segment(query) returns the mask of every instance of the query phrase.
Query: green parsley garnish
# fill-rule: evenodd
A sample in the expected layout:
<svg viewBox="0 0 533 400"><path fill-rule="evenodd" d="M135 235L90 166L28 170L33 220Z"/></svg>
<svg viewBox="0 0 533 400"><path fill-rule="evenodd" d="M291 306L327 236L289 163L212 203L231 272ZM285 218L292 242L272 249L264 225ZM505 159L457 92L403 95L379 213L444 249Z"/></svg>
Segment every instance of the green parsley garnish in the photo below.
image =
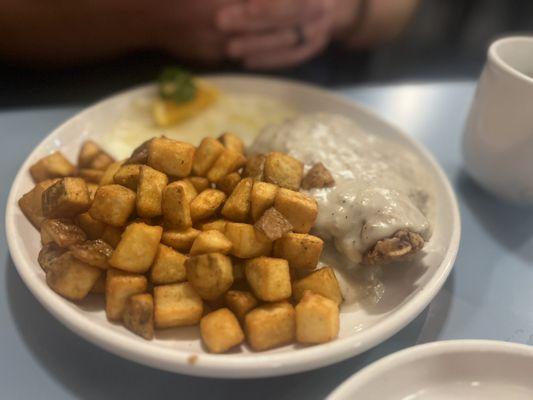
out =
<svg viewBox="0 0 533 400"><path fill-rule="evenodd" d="M166 100L170 100L179 103L190 101L195 97L197 89L191 74L183 69L176 67L168 67L163 70L158 79L159 85L159 93L162 98Z"/></svg>

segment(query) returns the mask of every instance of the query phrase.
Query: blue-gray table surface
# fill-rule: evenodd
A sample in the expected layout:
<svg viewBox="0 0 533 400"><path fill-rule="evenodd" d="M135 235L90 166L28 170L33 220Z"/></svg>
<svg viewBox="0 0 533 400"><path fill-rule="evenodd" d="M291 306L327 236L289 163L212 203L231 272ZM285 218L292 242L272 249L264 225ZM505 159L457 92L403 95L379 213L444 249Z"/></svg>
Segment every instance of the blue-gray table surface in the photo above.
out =
<svg viewBox="0 0 533 400"><path fill-rule="evenodd" d="M0 399L102 399L193 398L322 399L348 377L366 365L388 354L416 344L437 340L471 338L494 339L533 344L533 264L533 214L527 209L506 205L487 195L466 177L462 171L460 144L463 124L475 89L474 82L459 81L343 88L339 93L366 105L425 144L438 160L452 183L459 199L462 218L462 236L460 252L452 272L445 285L428 307L409 325L387 341L363 354L334 365L305 373L275 378L243 380L223 380L196 378L160 371L130 362L108 353L78 337L53 318L34 298L19 277L8 252L4 228L0 235L0 262L5 263L0 275ZM10 186L18 168L35 145L56 126L83 107L61 107L0 111L0 163L1 205L4 210ZM1 216L4 226L4 211Z"/></svg>

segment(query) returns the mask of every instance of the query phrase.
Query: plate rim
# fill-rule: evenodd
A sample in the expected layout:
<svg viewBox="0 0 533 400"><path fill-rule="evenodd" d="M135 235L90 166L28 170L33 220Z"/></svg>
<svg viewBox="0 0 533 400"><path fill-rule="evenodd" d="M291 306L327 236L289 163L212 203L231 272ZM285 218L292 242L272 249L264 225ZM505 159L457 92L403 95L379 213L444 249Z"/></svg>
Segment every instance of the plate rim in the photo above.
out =
<svg viewBox="0 0 533 400"><path fill-rule="evenodd" d="M391 316L354 335L327 343L298 350L298 356L288 353L256 354L244 358L233 355L216 355L205 353L198 354L179 349L151 346L149 342L140 344L136 338L123 336L104 327L89 323L76 311L69 309L66 301L58 295L52 296L41 291L42 281L31 269L24 266L24 262L15 233L14 218L17 202L15 190L20 184L35 153L61 129L105 102L128 95L132 92L153 87L153 83L138 85L106 97L81 110L55 128L36 145L19 168L11 186L5 216L6 236L10 253L19 275L34 296L52 315L71 330L88 341L112 353L133 361L156 368L196 376L227 378L248 378L286 375L315 369L347 359L374 347L392 336L416 318L433 299L444 284L452 269L459 249L461 230L461 221L457 198L446 175L431 153L420 143L393 124L357 102L318 86L288 79L248 74L214 74L201 76L206 79L235 79L277 84L285 83L344 104L392 129L419 152L437 173L451 205L452 221L452 232L447 251L434 276L430 278L423 290L419 292ZM195 354L199 357L194 365L190 357Z"/></svg>

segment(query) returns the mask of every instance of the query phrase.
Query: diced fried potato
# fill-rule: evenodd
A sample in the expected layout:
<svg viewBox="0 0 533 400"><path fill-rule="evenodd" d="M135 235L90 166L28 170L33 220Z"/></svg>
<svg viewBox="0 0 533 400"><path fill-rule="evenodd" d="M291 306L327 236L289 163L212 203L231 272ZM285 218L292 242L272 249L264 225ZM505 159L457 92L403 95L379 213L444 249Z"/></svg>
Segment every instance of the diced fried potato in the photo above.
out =
<svg viewBox="0 0 533 400"><path fill-rule="evenodd" d="M135 209L136 194L131 190L123 186L114 184L99 187L96 194L89 212L94 219L115 227L120 227L126 224L128 219Z"/></svg>
<svg viewBox="0 0 533 400"><path fill-rule="evenodd" d="M291 282L288 262L284 259L265 257L258 257L245 261L245 272L246 278L257 298L264 301L273 302L288 299L291 295L292 291L291 286Z"/></svg>
<svg viewBox="0 0 533 400"><path fill-rule="evenodd" d="M226 306L231 310L240 321L244 321L245 315L257 306L258 302L256 298L248 291L230 290L224 296Z"/></svg>
<svg viewBox="0 0 533 400"><path fill-rule="evenodd" d="M210 353L223 353L243 342L244 338L244 334L235 315L228 308L222 308L208 314L201 319L200 324L200 331L202 339Z"/></svg>
<svg viewBox="0 0 533 400"><path fill-rule="evenodd" d="M289 263L290 267L296 269L301 269L312 270L317 266L323 247L323 240L318 237L309 234L287 233L286 235L274 242L273 253L274 256L286 259Z"/></svg>
<svg viewBox="0 0 533 400"><path fill-rule="evenodd" d="M195 188L197 193L199 193L210 187L210 184L208 179L204 177L194 176L193 177L189 177L188 180L194 187Z"/></svg>
<svg viewBox="0 0 533 400"><path fill-rule="evenodd" d="M157 253L163 230L160 226L151 226L144 223L133 223L127 226L118 245L109 260L109 264L118 269L135 273L144 273L148 271L154 260Z"/></svg>
<svg viewBox="0 0 533 400"><path fill-rule="evenodd" d="M170 139L163 137L152 139L148 146L148 157L147 164L156 169L172 177L183 178L188 176L191 172L195 151L195 147L191 144Z"/></svg>
<svg viewBox="0 0 533 400"><path fill-rule="evenodd" d="M121 228L119 228L108 225L109 226L105 226L104 230L103 230L101 239L103 240L114 248L116 248L119 243L120 242L123 231Z"/></svg>
<svg viewBox="0 0 533 400"><path fill-rule="evenodd" d="M21 210L28 220L38 229L43 221L46 219L43 215L42 206L42 193L48 188L58 181L60 179L49 179L38 183L35 186L32 190L26 193L19 199L18 203Z"/></svg>
<svg viewBox="0 0 533 400"><path fill-rule="evenodd" d="M219 180L216 185L216 188L222 191L227 195L229 196L230 195L241 180L241 175L237 172L233 172L227 175L226 175Z"/></svg>
<svg viewBox="0 0 533 400"><path fill-rule="evenodd" d="M96 184L88 182L87 185L87 187L89 195L90 202L92 203L96 194L96 192L99 186Z"/></svg>
<svg viewBox="0 0 533 400"><path fill-rule="evenodd" d="M86 140L81 146L78 155L78 168L89 168L93 160L102 150L100 146L91 140Z"/></svg>
<svg viewBox="0 0 533 400"><path fill-rule="evenodd" d="M105 228L105 224L95 219L87 212L77 215L76 218L76 222L79 227L84 231L88 239L94 240L95 239L101 238Z"/></svg>
<svg viewBox="0 0 533 400"><path fill-rule="evenodd" d="M264 167L266 156L262 154L256 154L249 157L247 161L246 165L244 169L244 176L252 178L255 181L259 181L263 180Z"/></svg>
<svg viewBox="0 0 533 400"><path fill-rule="evenodd" d="M125 327L134 333L148 340L152 340L154 333L154 320L153 316L154 310L154 302L151 294L147 293L132 295L127 301L123 314L123 323Z"/></svg>
<svg viewBox="0 0 533 400"><path fill-rule="evenodd" d="M214 189L207 189L200 193L190 204L190 209L191 217L193 221L197 221L205 219L215 215L226 199L226 195L222 192L218 190Z"/></svg>
<svg viewBox="0 0 533 400"><path fill-rule="evenodd" d="M331 267L323 267L303 278L294 282L292 288L295 301L300 301L305 291L310 290L315 293L330 299L339 305L343 300L341 291L337 279L333 270Z"/></svg>
<svg viewBox="0 0 533 400"><path fill-rule="evenodd" d="M105 294L106 278L106 271L102 271L101 275L99 277L91 289L89 293L94 294Z"/></svg>
<svg viewBox="0 0 533 400"><path fill-rule="evenodd" d="M236 135L228 132L222 134L218 139L224 146L227 149L235 151L240 153L244 153L244 143L242 139Z"/></svg>
<svg viewBox="0 0 533 400"><path fill-rule="evenodd" d="M196 238L192 246L190 251L190 255L195 255L215 252L224 254L228 254L232 247L232 243L226 237L224 234L217 230L207 230L201 232Z"/></svg>
<svg viewBox="0 0 533 400"><path fill-rule="evenodd" d="M189 228L184 230L164 230L161 240L162 243L171 247L178 251L187 252L189 251L196 237L199 235L200 231L193 228Z"/></svg>
<svg viewBox="0 0 533 400"><path fill-rule="evenodd" d="M150 271L150 279L152 283L156 285L163 284L167 284L179 282L186 280L186 275L185 262L188 257L180 253L170 247L160 243L157 254Z"/></svg>
<svg viewBox="0 0 533 400"><path fill-rule="evenodd" d="M143 218L150 218L158 216L162 214L162 204L163 190L167 187L168 179L166 175L150 167L143 165L140 170L136 202L137 200L137 214Z"/></svg>
<svg viewBox="0 0 533 400"><path fill-rule="evenodd" d="M276 185L269 183L256 181L254 182L250 196L251 206L251 213L253 221L257 221L267 209L273 206L274 202L278 189Z"/></svg>
<svg viewBox="0 0 533 400"><path fill-rule="evenodd" d="M101 186L114 184L114 177L115 175L122 166L124 163L124 161L120 161L112 163L108 166L104 172L99 184Z"/></svg>
<svg viewBox="0 0 533 400"><path fill-rule="evenodd" d="M308 190L314 188L319 188L330 187L334 185L335 181L333 177L327 168L320 162L313 165L313 167L309 170L305 176L302 181L302 189Z"/></svg>
<svg viewBox="0 0 533 400"><path fill-rule="evenodd" d="M115 161L111 156L106 153L102 151L93 159L91 163L90 168L104 171Z"/></svg>
<svg viewBox="0 0 533 400"><path fill-rule="evenodd" d="M67 250L58 246L54 242L50 242L52 243L45 244L41 249L38 256L38 262L42 269L46 272L52 262L66 252Z"/></svg>
<svg viewBox="0 0 533 400"><path fill-rule="evenodd" d="M84 180L80 178L68 177L58 181L46 189L42 194L42 207L43 215L48 218L70 218L76 215L87 211L90 206L90 200L87 186Z"/></svg>
<svg viewBox="0 0 533 400"><path fill-rule="evenodd" d="M290 303L285 301L281 302L268 304L258 307L249 312L245 317L245 330L247 340L253 350L262 351L288 344L294 341L296 329L295 316L295 311L293 307Z"/></svg>
<svg viewBox="0 0 533 400"><path fill-rule="evenodd" d="M212 220L199 223L198 225L199 229L203 231L216 230L222 233L226 232L225 231L226 225L228 221L223 219L215 219L217 220Z"/></svg>
<svg viewBox="0 0 533 400"><path fill-rule="evenodd" d="M264 180L267 182L273 183L281 187L296 191L300 188L303 172L303 166L301 162L286 154L277 152L270 152L266 157L264 167Z"/></svg>
<svg viewBox="0 0 533 400"><path fill-rule="evenodd" d="M226 225L225 236L232 242L232 248L230 252L233 255L240 258L250 258L269 254L272 247L272 242L263 234L254 228L253 225L243 223L229 222Z"/></svg>
<svg viewBox="0 0 533 400"><path fill-rule="evenodd" d="M60 178L75 175L75 166L70 163L63 155L60 151L56 151L40 159L40 160L30 167L30 174L36 183L47 179Z"/></svg>
<svg viewBox="0 0 533 400"><path fill-rule="evenodd" d="M220 179L244 166L246 162L246 158L241 153L237 152L227 149L225 149L220 155L215 162L212 167L208 170L207 177L210 182L217 183Z"/></svg>
<svg viewBox="0 0 533 400"><path fill-rule="evenodd" d="M271 207L272 208L267 209L259 219L253 226L260 231L265 234L268 239L273 241L280 238L285 234L293 229L293 228L289 221L279 212L275 208Z"/></svg>
<svg viewBox="0 0 533 400"><path fill-rule="evenodd" d="M308 233L314 224L318 213L318 208L316 200L311 197L301 193L286 189L280 188L277 193L274 202L274 207L290 222L293 227L294 232L301 233Z"/></svg>
<svg viewBox="0 0 533 400"><path fill-rule="evenodd" d="M182 185L186 195L186 197L189 203L197 196L199 192L197 191L195 187L190 180L191 179L182 179L180 180L172 182L177 184Z"/></svg>
<svg viewBox="0 0 533 400"><path fill-rule="evenodd" d="M200 296L206 300L215 300L227 291L231 286L233 282L233 276L232 263L230 258L220 253L209 253L200 255L192 256L188 258L185 264L187 273L187 278Z"/></svg>
<svg viewBox="0 0 533 400"><path fill-rule="evenodd" d="M186 192L185 186L181 180L170 184L164 189L162 199L162 209L166 225L174 229L186 229L192 226L190 201Z"/></svg>
<svg viewBox="0 0 533 400"><path fill-rule="evenodd" d="M89 265L104 269L108 269L108 259L113 252L113 248L108 244L102 240L92 240L74 244L69 246L69 249L73 256L79 260Z"/></svg>
<svg viewBox="0 0 533 400"><path fill-rule="evenodd" d="M86 264L74 258L70 252L66 252L49 263L46 272L46 281L50 288L62 296L71 300L80 300L85 298L101 274L101 270L95 267Z"/></svg>
<svg viewBox="0 0 533 400"><path fill-rule="evenodd" d="M118 320L122 319L126 304L129 298L134 295L143 293L147 291L148 283L145 276L138 274L129 273L114 269L107 269L105 296L106 302L106 315L109 320Z"/></svg>
<svg viewBox="0 0 533 400"><path fill-rule="evenodd" d="M149 148L150 142L151 144L152 138L138 145L133 151L129 158L125 160L125 164L146 164L148 160Z"/></svg>
<svg viewBox="0 0 533 400"><path fill-rule="evenodd" d="M45 245L53 242L60 247L68 247L71 245L82 242L86 240L85 232L70 220L64 219L46 219L41 225L41 241L43 245Z"/></svg>
<svg viewBox="0 0 533 400"><path fill-rule="evenodd" d="M113 182L116 184L121 185L135 191L137 190L141 168L141 165L135 164L125 164L120 166L116 172L113 177Z"/></svg>
<svg viewBox="0 0 533 400"><path fill-rule="evenodd" d="M295 307L296 315L296 340L301 343L310 344L324 343L335 339L338 335L340 323L339 310L338 306L335 302L328 298L306 290L301 300Z"/></svg>
<svg viewBox="0 0 533 400"><path fill-rule="evenodd" d="M82 178L87 182L89 182L99 184L99 183L102 178L104 174L104 171L95 169L94 169L85 168L78 171L78 175Z"/></svg>
<svg viewBox="0 0 533 400"><path fill-rule="evenodd" d="M154 313L155 327L160 328L195 325L199 323L203 313L203 303L201 297L197 294L192 285L188 282L174 284L157 286L154 289Z"/></svg>
<svg viewBox="0 0 533 400"><path fill-rule="evenodd" d="M247 220L250 213L251 202L250 201L251 193L253 182L252 178L245 178L239 182L225 203L222 209L221 214L228 219L239 222L243 222Z"/></svg>
<svg viewBox="0 0 533 400"><path fill-rule="evenodd" d="M205 137L201 142L197 149L195 154L192 168L192 172L196 175L201 176L205 176L210 168L211 168L217 159L224 150L224 146L220 142L215 139L210 137Z"/></svg>

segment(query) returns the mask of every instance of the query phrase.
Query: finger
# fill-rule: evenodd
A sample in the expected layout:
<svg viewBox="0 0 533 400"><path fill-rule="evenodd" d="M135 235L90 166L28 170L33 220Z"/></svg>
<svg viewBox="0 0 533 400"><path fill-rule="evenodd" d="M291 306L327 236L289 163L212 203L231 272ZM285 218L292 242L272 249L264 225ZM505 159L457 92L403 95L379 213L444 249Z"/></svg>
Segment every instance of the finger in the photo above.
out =
<svg viewBox="0 0 533 400"><path fill-rule="evenodd" d="M227 53L230 57L237 58L247 54L263 52L278 48L287 48L296 45L298 40L298 35L294 29L282 29L271 33L259 34L252 34L236 37L230 40L227 46Z"/></svg>
<svg viewBox="0 0 533 400"><path fill-rule="evenodd" d="M226 32L256 32L291 26L301 23L310 19L315 18L323 12L323 0L270 0L267 2L263 0L256 0L243 3L229 5L223 8L217 13L215 21L217 28Z"/></svg>

